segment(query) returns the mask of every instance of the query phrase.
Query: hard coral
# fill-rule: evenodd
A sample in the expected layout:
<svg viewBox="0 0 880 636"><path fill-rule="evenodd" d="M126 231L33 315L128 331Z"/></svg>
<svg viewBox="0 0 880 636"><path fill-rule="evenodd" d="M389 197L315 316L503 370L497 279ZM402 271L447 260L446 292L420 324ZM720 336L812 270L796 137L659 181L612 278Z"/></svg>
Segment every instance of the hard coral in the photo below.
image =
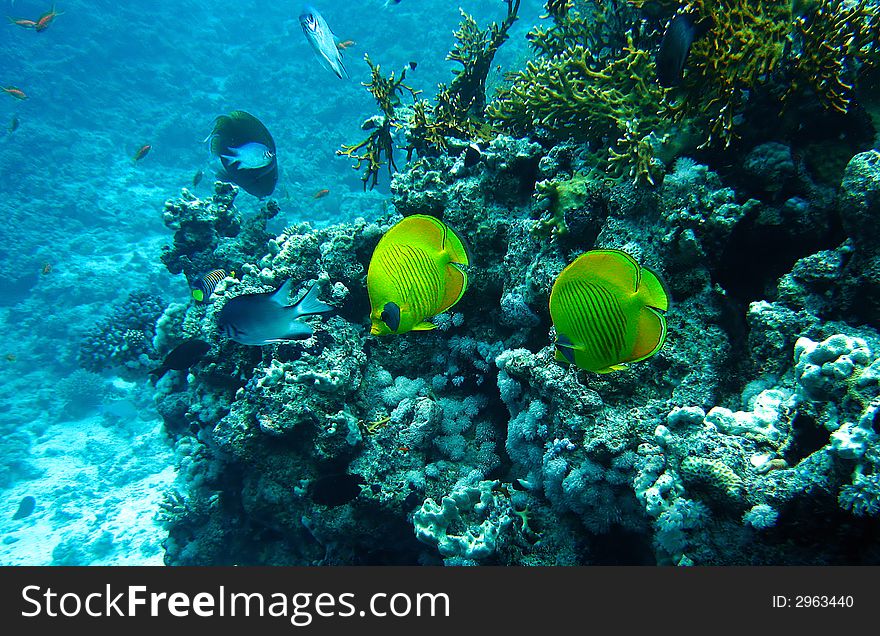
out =
<svg viewBox="0 0 880 636"><path fill-rule="evenodd" d="M132 292L125 301L114 308L106 317L94 324L84 336L81 342L78 357L79 363L85 370L98 371L112 367L141 368L150 364L149 355L153 353L152 340L156 332L156 321L162 315L164 304L162 300L146 292Z"/></svg>
<svg viewBox="0 0 880 636"><path fill-rule="evenodd" d="M600 144L597 156L599 165L617 178L653 183L659 171L653 157L664 152L663 146L669 141L669 120L660 114L664 110L663 91L652 79L655 75L653 53L639 43L643 35L635 19L627 26L623 42L609 42L595 26L595 21L576 11L553 11L555 26L548 28L536 27L528 36L539 57L528 62L525 69L513 75L510 85L502 89L487 109L490 120L503 129L518 135L536 134L555 140L591 141ZM598 13L600 19L609 22L608 13Z"/></svg>
<svg viewBox="0 0 880 636"><path fill-rule="evenodd" d="M794 77L788 94L792 94L807 87L828 107L844 113L848 111L854 96L854 85L857 75L867 66L876 67L880 61L880 15L875 7L870 6L865 2L850 2L843 0L824 0L810 14L796 17L792 39L801 51L793 60Z"/></svg>
<svg viewBox="0 0 880 636"><path fill-rule="evenodd" d="M418 92L404 83L406 78L406 66L397 78L393 72L387 77L382 76L380 66L372 62L368 54L364 58L371 70L371 81L363 84L374 97L383 114L367 119L362 125L362 129L371 131L368 137L359 143L350 145L344 145L335 153L340 156L347 156L355 161L353 168L359 171L363 169L362 181L365 191L369 183L370 190L377 185L379 172L382 166L387 164L390 175L396 168L393 155L394 148L393 134L405 126L397 110L400 104L400 96L408 92L414 99Z"/></svg>

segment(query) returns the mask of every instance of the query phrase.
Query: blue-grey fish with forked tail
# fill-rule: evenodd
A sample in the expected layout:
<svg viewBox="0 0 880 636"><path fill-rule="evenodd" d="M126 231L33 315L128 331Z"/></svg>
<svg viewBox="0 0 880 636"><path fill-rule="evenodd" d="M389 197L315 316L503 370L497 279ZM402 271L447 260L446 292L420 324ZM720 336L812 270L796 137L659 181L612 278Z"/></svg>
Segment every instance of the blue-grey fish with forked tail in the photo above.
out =
<svg viewBox="0 0 880 636"><path fill-rule="evenodd" d="M303 9L299 18L302 29L305 36L322 66L332 71L341 79L349 77L344 66L338 40L321 14L312 7L307 5Z"/></svg>
<svg viewBox="0 0 880 636"><path fill-rule="evenodd" d="M294 304L288 306L287 302L292 286L292 280L288 280L276 290L272 292L247 294L232 298L224 305L218 317L218 326L227 337L239 343L256 346L308 338L313 334L311 326L297 319L304 316L331 312L333 308L319 300L317 285L313 284L305 295Z"/></svg>

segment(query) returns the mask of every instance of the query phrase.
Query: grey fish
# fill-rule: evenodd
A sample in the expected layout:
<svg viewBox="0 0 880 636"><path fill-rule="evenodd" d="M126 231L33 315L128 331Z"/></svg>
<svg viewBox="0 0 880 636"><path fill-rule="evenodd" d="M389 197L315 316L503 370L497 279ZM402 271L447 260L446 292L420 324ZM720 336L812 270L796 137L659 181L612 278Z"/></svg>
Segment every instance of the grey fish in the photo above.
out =
<svg viewBox="0 0 880 636"><path fill-rule="evenodd" d="M240 169L256 169L270 165L275 155L266 145L254 142L250 142L237 147L230 147L227 154L219 155L223 158L227 159L230 166L236 166Z"/></svg>
<svg viewBox="0 0 880 636"><path fill-rule="evenodd" d="M247 345L262 345L307 338L313 333L312 328L307 324L298 320L302 316L319 314L329 312L333 308L318 300L318 287L313 284L305 295L294 304L288 306L287 301L293 285L290 278L274 292L247 294L233 298L224 305L218 316L218 325L221 331L232 340Z"/></svg>
<svg viewBox="0 0 880 636"><path fill-rule="evenodd" d="M338 40L323 17L313 7L306 5L299 17L301 27L306 38L322 66L334 72L340 79L349 77L344 66L341 53L337 45Z"/></svg>
<svg viewBox="0 0 880 636"><path fill-rule="evenodd" d="M11 519L16 520L28 517L34 511L36 502L34 496L25 496L21 501L17 510Z"/></svg>

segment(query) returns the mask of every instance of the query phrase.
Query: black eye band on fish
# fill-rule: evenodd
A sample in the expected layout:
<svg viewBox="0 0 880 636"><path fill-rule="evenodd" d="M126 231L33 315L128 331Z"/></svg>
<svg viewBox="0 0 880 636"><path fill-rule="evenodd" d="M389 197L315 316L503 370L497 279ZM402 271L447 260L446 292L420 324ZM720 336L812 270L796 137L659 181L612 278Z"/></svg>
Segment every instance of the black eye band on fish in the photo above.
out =
<svg viewBox="0 0 880 636"><path fill-rule="evenodd" d="M392 302L387 302L384 307L380 317L382 319L392 332L397 332L400 326L401 316L400 311L400 307L396 304Z"/></svg>

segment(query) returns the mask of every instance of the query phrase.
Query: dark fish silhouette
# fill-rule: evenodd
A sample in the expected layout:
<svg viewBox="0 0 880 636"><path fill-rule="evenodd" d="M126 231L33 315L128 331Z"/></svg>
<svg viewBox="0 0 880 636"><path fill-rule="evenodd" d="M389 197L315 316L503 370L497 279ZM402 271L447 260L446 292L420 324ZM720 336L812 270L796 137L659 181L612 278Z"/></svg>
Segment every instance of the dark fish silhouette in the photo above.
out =
<svg viewBox="0 0 880 636"><path fill-rule="evenodd" d="M271 195L275 188L278 178L278 170L275 141L268 130L256 117L244 111L234 111L227 115L221 115L215 119L213 130L206 140L210 143L210 151L220 159L224 173L220 175L221 180L232 182L254 196L261 198ZM254 164L242 163L240 155L244 154L251 155L250 151L257 147L261 148L266 161L255 167L247 167Z"/></svg>
<svg viewBox="0 0 880 636"><path fill-rule="evenodd" d="M199 339L190 339L185 341L172 350L165 358L161 366L149 372L150 375L156 376L156 380L162 377L167 371L172 370L183 371L198 363L211 348L211 344Z"/></svg>
<svg viewBox="0 0 880 636"><path fill-rule="evenodd" d="M656 58L656 67L658 83L663 87L667 88L678 85L682 81L684 67L692 45L694 41L706 33L709 24L705 21L698 23L694 15L683 13L675 16L669 24L661 42Z"/></svg>
<svg viewBox="0 0 880 636"><path fill-rule="evenodd" d="M313 481L309 487L309 494L314 503L331 507L343 505L355 499L361 493L361 485L365 483L362 476L355 474L336 474L321 477Z"/></svg>
<svg viewBox="0 0 880 636"><path fill-rule="evenodd" d="M26 518L32 514L35 508L36 502L34 496L25 496L21 501L17 510L11 519L16 520Z"/></svg>

